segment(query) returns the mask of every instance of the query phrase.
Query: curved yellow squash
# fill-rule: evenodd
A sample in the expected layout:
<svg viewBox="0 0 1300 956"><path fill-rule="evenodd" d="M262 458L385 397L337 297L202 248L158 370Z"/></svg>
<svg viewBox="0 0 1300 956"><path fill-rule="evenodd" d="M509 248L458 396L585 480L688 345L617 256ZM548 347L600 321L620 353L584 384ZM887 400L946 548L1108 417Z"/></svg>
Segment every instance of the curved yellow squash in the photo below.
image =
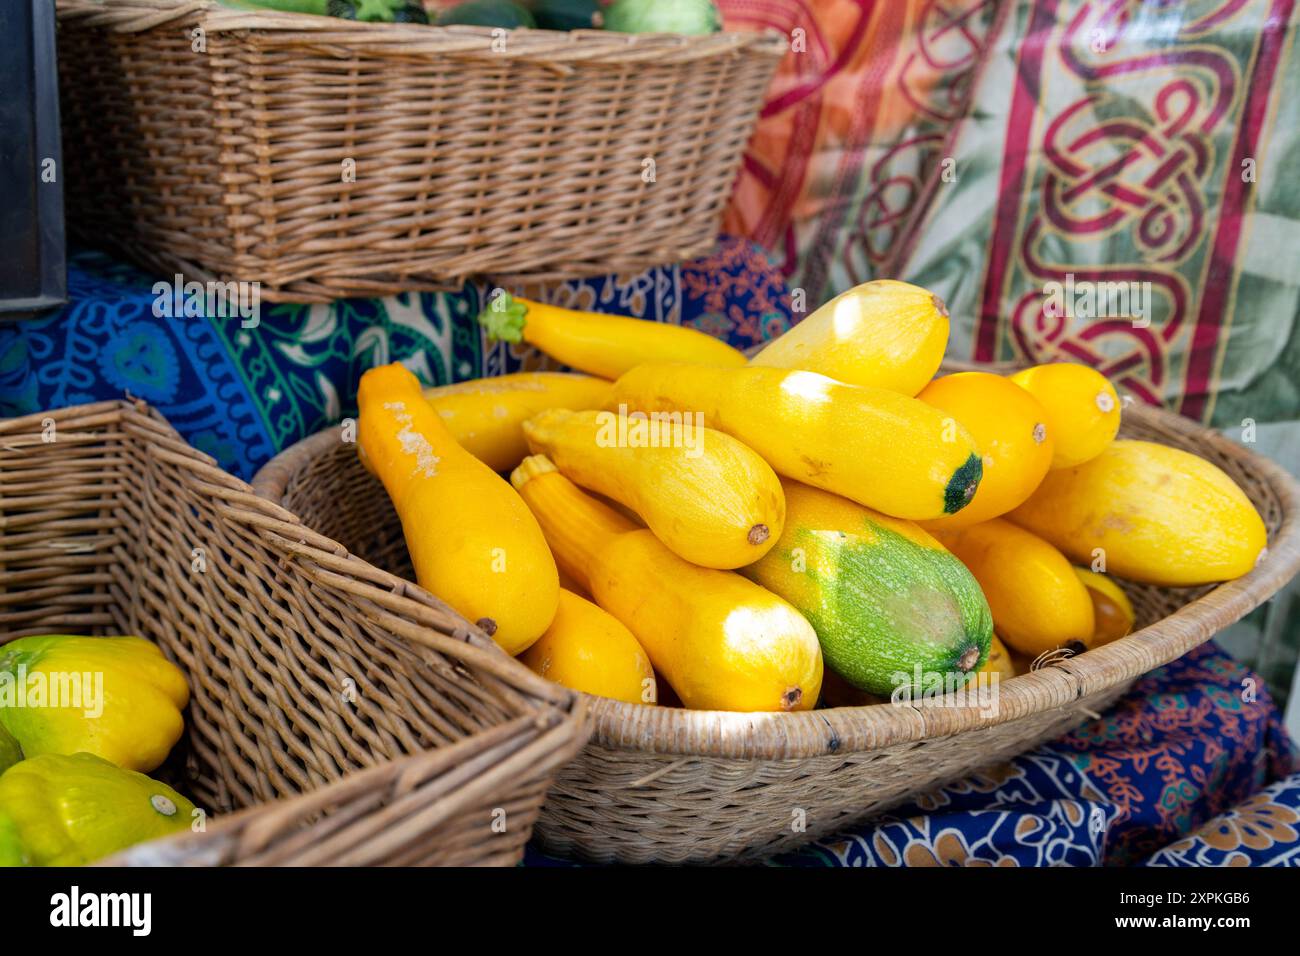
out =
<svg viewBox="0 0 1300 956"><path fill-rule="evenodd" d="M529 453L522 427L524 421L541 411L552 408L588 409L606 407L612 390L612 383L607 380L579 374L556 372L521 372L424 389L424 397L433 405L456 440L465 450L498 472L511 470Z"/></svg>
<svg viewBox="0 0 1300 956"><path fill-rule="evenodd" d="M422 394L419 380L400 364L393 364L366 371L359 386L359 448L387 491L399 517L419 583L483 629L508 653L517 654L541 636L555 615L559 587L556 566L535 518L507 481L459 446Z"/></svg>
<svg viewBox="0 0 1300 956"><path fill-rule="evenodd" d="M523 425L532 452L546 455L567 478L632 509L673 552L693 563L709 568L734 569L757 561L776 543L785 521L785 498L777 475L759 455L729 435L680 419L658 423L608 411L548 410Z"/></svg>
<svg viewBox="0 0 1300 956"><path fill-rule="evenodd" d="M1050 363L1022 370L1009 379L1035 397L1046 413L1049 433L1054 437L1052 469L1072 467L1098 456L1115 437L1120 424L1121 404L1114 387L1101 373L1085 365L1073 363Z"/></svg>
<svg viewBox="0 0 1300 956"><path fill-rule="evenodd" d="M739 711L787 711L811 709L817 702L823 675L822 653L811 625L788 603L734 572L697 567L677 556L652 534L580 490L543 456L532 456L515 469L511 480L535 513L564 571L588 589L597 604L623 623L643 645L659 675L666 680L687 708Z"/></svg>
<svg viewBox="0 0 1300 956"><path fill-rule="evenodd" d="M580 311L532 301L502 293L490 302L478 318L492 340L528 343L565 365L607 379L613 379L642 362L675 362L727 366L743 366L747 360L743 353L711 335L691 328L622 316Z"/></svg>
<svg viewBox="0 0 1300 956"><path fill-rule="evenodd" d="M1004 514L1025 501L1047 474L1053 455L1053 444L1043 408L1028 392L1001 376L980 372L963 372L935 379L920 392L918 399L952 415L969 431L983 456L983 473L977 493L968 505L957 513L924 523L928 529L965 527Z"/></svg>
<svg viewBox="0 0 1300 956"><path fill-rule="evenodd" d="M1095 632L1092 600L1067 559L1047 542L1007 521L996 518L969 528L934 532L941 542L964 563L978 581L990 608L996 633L1012 648L1031 657L1077 641L1087 647Z"/></svg>
<svg viewBox="0 0 1300 956"><path fill-rule="evenodd" d="M650 660L638 641L623 624L593 603L565 589L560 589L558 607L554 620L543 636L519 656L519 660L541 676L574 690L631 703L656 704L656 679Z"/></svg>
<svg viewBox="0 0 1300 956"><path fill-rule="evenodd" d="M769 344L751 359L751 364L816 372L845 383L879 387L914 397L937 372L949 337L949 314L941 299L924 288L894 280L874 280L857 286L831 299Z"/></svg>
<svg viewBox="0 0 1300 956"><path fill-rule="evenodd" d="M1252 570L1266 544L1266 527L1248 498L1226 473L1206 460L1185 451L1145 441L1116 440L1098 456L1080 466L1051 472L1031 498L1007 517L1047 539L1080 564L1092 566L1096 554L1104 554L1106 572L1130 580L1169 586L1190 586L1234 579Z"/></svg>
<svg viewBox="0 0 1300 956"><path fill-rule="evenodd" d="M1125 592L1109 577L1085 568L1075 567L1076 574L1087 589L1093 604L1095 621L1093 640L1091 646L1096 647L1125 636L1132 631L1135 621L1135 609Z"/></svg>
<svg viewBox="0 0 1300 956"><path fill-rule="evenodd" d="M995 632L992 636L988 658L977 673L992 674L997 674L1000 680L1009 680L1017 675L1015 664L1006 646Z"/></svg>
<svg viewBox="0 0 1300 956"><path fill-rule="evenodd" d="M702 412L706 425L732 435L760 454L778 474L827 490L894 517L923 520L958 511L969 502L979 484L983 466L972 437L952 416L910 397L889 390L844 384L816 373L754 366L734 370L683 365L642 365L615 382L615 400L643 412Z"/></svg>

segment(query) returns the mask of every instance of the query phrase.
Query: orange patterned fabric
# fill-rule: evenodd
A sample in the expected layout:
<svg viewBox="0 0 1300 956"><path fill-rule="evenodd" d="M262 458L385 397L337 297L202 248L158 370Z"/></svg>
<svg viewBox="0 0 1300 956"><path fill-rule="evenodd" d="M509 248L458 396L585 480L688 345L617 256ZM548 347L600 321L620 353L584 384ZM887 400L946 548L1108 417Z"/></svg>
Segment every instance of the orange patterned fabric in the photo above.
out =
<svg viewBox="0 0 1300 956"><path fill-rule="evenodd" d="M995 0L821 0L801 3L776 0L721 0L727 28L778 31L790 37L791 47L775 78L724 221L725 231L750 237L781 257L790 281L816 299L888 270L897 234L923 195L927 178L940 161L947 130L965 111L972 79L999 5Z"/></svg>

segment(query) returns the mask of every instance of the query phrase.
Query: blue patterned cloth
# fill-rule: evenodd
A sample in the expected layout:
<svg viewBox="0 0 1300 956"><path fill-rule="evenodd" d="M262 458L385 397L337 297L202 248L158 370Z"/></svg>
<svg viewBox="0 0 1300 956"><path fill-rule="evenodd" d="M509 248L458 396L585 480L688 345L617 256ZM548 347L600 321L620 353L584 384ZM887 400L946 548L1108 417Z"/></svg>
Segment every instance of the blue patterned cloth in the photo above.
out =
<svg viewBox="0 0 1300 956"><path fill-rule="evenodd" d="M96 251L73 254L69 267L69 306L45 318L0 326L0 415L11 416L85 402L133 396L155 405L190 442L246 481L279 451L355 412L354 396L362 372L375 365L401 360L431 385L542 366L542 359L531 349L487 342L474 321L489 288L468 283L457 293L397 295L380 299L346 299L327 305L263 305L258 327L245 329L237 319L155 317L154 278ZM790 295L777 270L755 246L742 240L724 240L714 256L685 265L654 269L642 274L568 282L533 295L595 311L615 312L706 329L743 348L782 332L790 323Z"/></svg>

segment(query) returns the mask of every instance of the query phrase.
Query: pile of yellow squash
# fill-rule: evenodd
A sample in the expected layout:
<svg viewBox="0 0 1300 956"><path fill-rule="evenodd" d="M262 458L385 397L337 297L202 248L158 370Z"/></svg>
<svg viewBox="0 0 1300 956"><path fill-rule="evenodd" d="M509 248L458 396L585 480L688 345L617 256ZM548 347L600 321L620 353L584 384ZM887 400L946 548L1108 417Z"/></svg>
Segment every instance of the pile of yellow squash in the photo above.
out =
<svg viewBox="0 0 1300 956"><path fill-rule="evenodd" d="M935 377L948 342L948 314L936 295L904 282L874 280L829 301L751 358L700 331L497 295L479 318L493 338L530 344L577 373L528 372L430 389L398 363L369 370L360 381L358 444L362 461L381 480L401 521L418 580L534 670L568 687L629 702L741 711L785 711L877 699L924 669L1012 676L1042 654L1076 653L1125 635L1134 626L1134 609L1115 578L1175 587L1240 577L1253 567L1267 542L1263 522L1245 495L1222 470L1185 450L1117 438L1122 402L1107 379L1089 367L1066 363L1037 366L1008 377L977 371Z"/></svg>

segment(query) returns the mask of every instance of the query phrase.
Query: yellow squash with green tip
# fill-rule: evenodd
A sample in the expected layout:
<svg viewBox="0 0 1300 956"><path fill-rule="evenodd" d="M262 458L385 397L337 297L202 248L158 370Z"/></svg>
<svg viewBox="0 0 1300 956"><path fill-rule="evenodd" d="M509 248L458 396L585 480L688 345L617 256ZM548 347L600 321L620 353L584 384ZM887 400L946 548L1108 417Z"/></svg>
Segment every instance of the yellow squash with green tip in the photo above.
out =
<svg viewBox="0 0 1300 956"><path fill-rule="evenodd" d="M477 318L492 341L525 342L567 366L605 379L613 379L643 362L697 363L718 366L743 366L747 360L744 354L717 338L691 328L629 317L569 309L502 293L493 298Z"/></svg>
<svg viewBox="0 0 1300 956"><path fill-rule="evenodd" d="M962 372L935 379L919 393L918 399L951 415L971 433L982 455L983 472L978 490L971 502L959 512L923 524L929 530L964 527L1004 514L1026 500L1047 474L1053 455L1053 442L1042 407L1028 392L1001 376L982 372Z"/></svg>
<svg viewBox="0 0 1300 956"><path fill-rule="evenodd" d="M752 366L738 369L646 364L633 369L615 382L615 399L634 411L702 413L704 425L732 435L762 456L778 474L841 495L887 515L914 520L926 520L961 511L976 493L982 472L982 460L972 437L951 415L908 396L884 389L845 384L812 372Z"/></svg>

